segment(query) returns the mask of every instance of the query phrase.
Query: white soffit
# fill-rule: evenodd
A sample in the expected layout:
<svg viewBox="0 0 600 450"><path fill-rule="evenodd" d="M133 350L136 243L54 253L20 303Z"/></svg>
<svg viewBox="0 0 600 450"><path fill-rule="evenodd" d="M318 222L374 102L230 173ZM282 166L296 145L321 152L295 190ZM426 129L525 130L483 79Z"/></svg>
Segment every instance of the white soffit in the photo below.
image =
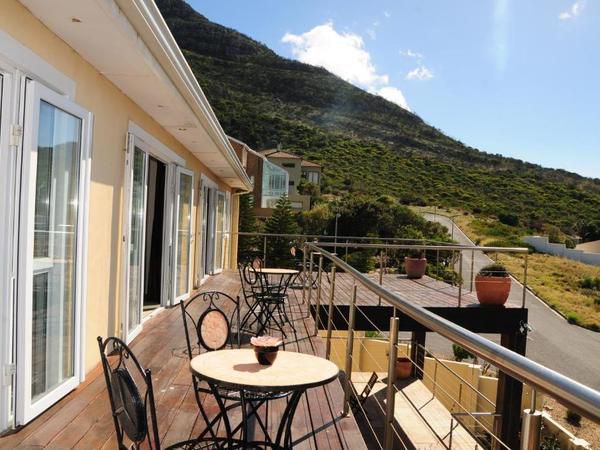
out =
<svg viewBox="0 0 600 450"><path fill-rule="evenodd" d="M187 148L205 165L233 188L247 189L237 170L216 143L204 124L208 119L201 120L189 105L133 26L114 0L20 0L35 16L137 104Z"/></svg>

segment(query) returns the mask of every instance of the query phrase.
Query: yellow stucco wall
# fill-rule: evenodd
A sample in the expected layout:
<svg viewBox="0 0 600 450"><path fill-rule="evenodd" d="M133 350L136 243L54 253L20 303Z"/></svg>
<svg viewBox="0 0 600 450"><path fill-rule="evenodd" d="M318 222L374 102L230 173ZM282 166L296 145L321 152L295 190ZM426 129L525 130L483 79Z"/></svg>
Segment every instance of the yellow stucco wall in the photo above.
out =
<svg viewBox="0 0 600 450"><path fill-rule="evenodd" d="M96 336L118 335L121 318L120 294L121 288L121 251L124 169L125 154L124 147L129 121L133 121L186 160L186 166L195 172L195 199L200 173L205 174L218 183L223 191L230 191L218 178L204 166L171 135L63 41L55 35L16 0L3 0L0 18L0 28L42 58L76 83L76 102L93 113L94 117L89 216L86 307L87 311L85 342L85 367L88 372L99 360ZM192 253L192 266L196 259ZM193 274L190 278L190 286L194 278ZM195 207L192 217L196 218Z"/></svg>

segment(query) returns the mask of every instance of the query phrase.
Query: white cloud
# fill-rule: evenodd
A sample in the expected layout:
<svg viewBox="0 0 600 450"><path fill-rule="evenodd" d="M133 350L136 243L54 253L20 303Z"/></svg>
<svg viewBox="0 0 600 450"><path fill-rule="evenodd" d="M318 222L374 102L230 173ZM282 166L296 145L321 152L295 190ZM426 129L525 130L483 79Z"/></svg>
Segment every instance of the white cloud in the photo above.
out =
<svg viewBox="0 0 600 450"><path fill-rule="evenodd" d="M391 17L391 13L388 11L384 11L383 15L384 15L385 18L389 18Z"/></svg>
<svg viewBox="0 0 600 450"><path fill-rule="evenodd" d="M558 16L560 20L569 20L579 16L582 12L585 6L585 0L577 0L565 11L561 12Z"/></svg>
<svg viewBox="0 0 600 450"><path fill-rule="evenodd" d="M311 65L323 67L347 81L370 92L381 96L397 104L405 109L409 109L406 100L399 89L389 85L389 76L383 73L379 73L375 67L360 35L349 32L339 32L335 30L332 22L327 22L301 34L286 33L282 38L282 42L290 44L293 56L300 61Z"/></svg>
<svg viewBox="0 0 600 450"><path fill-rule="evenodd" d="M375 30L371 29L367 29L366 32L370 39L375 40L376 40L376 34Z"/></svg>
<svg viewBox="0 0 600 450"><path fill-rule="evenodd" d="M402 50L398 53L401 53L399 54L406 57L419 59L423 59L423 55L421 53L412 51L411 49L408 49L404 51Z"/></svg>
<svg viewBox="0 0 600 450"><path fill-rule="evenodd" d="M411 110L410 109L407 102L401 90L395 87L391 86L385 86L376 91L372 92L402 107L407 110Z"/></svg>
<svg viewBox="0 0 600 450"><path fill-rule="evenodd" d="M503 73L506 69L509 57L508 37L509 23L509 0L495 0L493 20L494 24L492 28L492 55L494 63L498 72Z"/></svg>
<svg viewBox="0 0 600 450"><path fill-rule="evenodd" d="M407 73L406 78L408 80L417 80L424 81L432 79L434 76L432 71L423 65L420 66Z"/></svg>

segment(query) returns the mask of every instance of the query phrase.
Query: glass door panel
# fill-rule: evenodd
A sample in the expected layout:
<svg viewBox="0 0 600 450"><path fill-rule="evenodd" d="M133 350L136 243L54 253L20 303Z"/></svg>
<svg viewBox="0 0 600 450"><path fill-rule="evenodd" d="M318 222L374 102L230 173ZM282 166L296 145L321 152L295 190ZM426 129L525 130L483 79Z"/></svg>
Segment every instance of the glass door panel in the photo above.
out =
<svg viewBox="0 0 600 450"><path fill-rule="evenodd" d="M131 341L140 330L141 326L143 298L145 233L147 177L147 153L138 147L134 145L131 161L131 177L129 231L129 256L127 300L127 326L126 335L127 341Z"/></svg>
<svg viewBox="0 0 600 450"><path fill-rule="evenodd" d="M224 264L225 244L224 240L225 238L225 194L222 192L218 192L217 197L215 225L216 232L215 235L215 270L219 271L223 269Z"/></svg>
<svg viewBox="0 0 600 450"><path fill-rule="evenodd" d="M33 255L32 352L32 383L31 390L32 400L36 400L73 375L74 343L74 296L77 216L78 202L79 169L82 120L44 101L40 101L40 109L35 188L35 202Z"/></svg>
<svg viewBox="0 0 600 450"><path fill-rule="evenodd" d="M20 330L18 368L25 376L20 398L24 405L22 417L26 418L37 415L37 410L67 392L78 383L78 351L79 306L78 277L79 233L81 217L81 168L83 133L86 112L62 97L31 81L28 87L28 104L25 124L31 127L26 130L24 146L22 222L22 231L30 237L24 247L25 256L19 277L22 283L20 302L24 302L24 322L19 320Z"/></svg>
<svg viewBox="0 0 600 450"><path fill-rule="evenodd" d="M189 278L191 255L191 249L193 180L193 176L192 172L178 167L176 177L176 205L175 228L175 263L174 286L175 290L174 295L175 301L179 301L187 295L189 290Z"/></svg>

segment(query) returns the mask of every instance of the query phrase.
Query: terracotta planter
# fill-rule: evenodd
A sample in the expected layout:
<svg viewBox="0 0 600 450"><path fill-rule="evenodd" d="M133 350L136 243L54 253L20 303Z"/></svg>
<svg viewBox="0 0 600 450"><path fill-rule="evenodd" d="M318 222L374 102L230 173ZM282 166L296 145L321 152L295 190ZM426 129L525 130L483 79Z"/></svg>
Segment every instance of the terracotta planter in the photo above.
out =
<svg viewBox="0 0 600 450"><path fill-rule="evenodd" d="M475 286L478 300L481 305L494 305L499 306L505 304L510 293L511 285L511 278L507 277L487 276L477 275L475 279Z"/></svg>
<svg viewBox="0 0 600 450"><path fill-rule="evenodd" d="M262 365L272 365L276 358L278 353L278 347L254 346L254 352L258 363Z"/></svg>
<svg viewBox="0 0 600 450"><path fill-rule="evenodd" d="M395 375L396 379L406 379L411 377L412 371L412 364L409 358L405 357L398 357L395 364Z"/></svg>
<svg viewBox="0 0 600 450"><path fill-rule="evenodd" d="M427 262L427 258L415 258L405 257L404 264L406 273L408 278L415 279L422 278L425 273L426 266Z"/></svg>

